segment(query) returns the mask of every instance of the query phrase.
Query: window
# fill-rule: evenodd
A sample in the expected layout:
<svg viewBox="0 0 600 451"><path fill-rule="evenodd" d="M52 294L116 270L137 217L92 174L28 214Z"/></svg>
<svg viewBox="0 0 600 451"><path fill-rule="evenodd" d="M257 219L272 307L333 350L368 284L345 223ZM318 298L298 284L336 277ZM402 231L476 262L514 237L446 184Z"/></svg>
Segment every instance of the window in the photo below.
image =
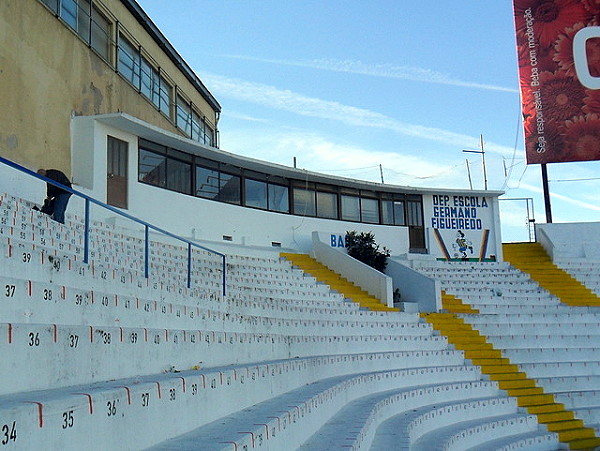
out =
<svg viewBox="0 0 600 451"><path fill-rule="evenodd" d="M361 208L361 221L366 223L370 223L374 224L379 223L379 207L377 199L365 198L361 198L360 202Z"/></svg>
<svg viewBox="0 0 600 451"><path fill-rule="evenodd" d="M139 89L140 83L140 56L139 51L126 39L121 36L119 41L118 64L118 72L134 86Z"/></svg>
<svg viewBox="0 0 600 451"><path fill-rule="evenodd" d="M171 158L167 158L167 189L168 189L186 194L191 194L191 164Z"/></svg>
<svg viewBox="0 0 600 451"><path fill-rule="evenodd" d="M420 227L423 226L422 206L422 202L417 200L408 200L407 205L408 226L416 226Z"/></svg>
<svg viewBox="0 0 600 451"><path fill-rule="evenodd" d="M119 43L118 69L122 76L128 80L140 93L148 99L164 114L170 117L170 108L172 87L161 75L159 71L155 69L148 59L141 55L140 50L134 47L132 43L122 36L120 36Z"/></svg>
<svg viewBox="0 0 600 451"><path fill-rule="evenodd" d="M251 207L263 209L268 209L267 187L267 183L262 181L254 180L246 178L245 181L245 205Z"/></svg>
<svg viewBox="0 0 600 451"><path fill-rule="evenodd" d="M359 197L346 195L341 195L341 207L342 211L341 218L345 220L354 221L360 221L360 201Z"/></svg>
<svg viewBox="0 0 600 451"><path fill-rule="evenodd" d="M394 202L390 200L382 200L381 204L382 216L382 224L389 225L394 225Z"/></svg>
<svg viewBox="0 0 600 451"><path fill-rule="evenodd" d="M289 187L270 183L268 185L268 209L271 211L287 213L290 211L289 204Z"/></svg>
<svg viewBox="0 0 600 451"><path fill-rule="evenodd" d="M166 179L166 156L155 153L145 149L140 149L139 154L138 181L165 188L167 186Z"/></svg>
<svg viewBox="0 0 600 451"><path fill-rule="evenodd" d="M196 196L212 199L216 199L219 193L219 171L214 169L207 168L199 166L196 166L196 188L195 192Z"/></svg>
<svg viewBox="0 0 600 451"><path fill-rule="evenodd" d="M227 174L222 172L220 174L220 181L219 185L220 187L219 194L217 200L224 202L235 204L241 204L241 188L240 177L236 175Z"/></svg>
<svg viewBox="0 0 600 451"><path fill-rule="evenodd" d="M102 57L106 60L109 60L110 54L110 43L111 23L98 9L90 0L41 0Z"/></svg>
<svg viewBox="0 0 600 451"><path fill-rule="evenodd" d="M187 159L185 154L164 147L153 143L142 141L139 154L138 180L142 182L179 192L186 194L191 194L191 163L183 160Z"/></svg>
<svg viewBox="0 0 600 451"><path fill-rule="evenodd" d="M183 97L177 95L176 120L176 126L192 139L201 143L212 146L213 144L213 137L214 135L212 130L193 108L190 103L186 101Z"/></svg>
<svg viewBox="0 0 600 451"><path fill-rule="evenodd" d="M338 217L337 193L321 192L318 191L316 194L317 206L317 216L322 218L337 219Z"/></svg>
<svg viewBox="0 0 600 451"><path fill-rule="evenodd" d="M399 225L404 226L406 225L405 210L405 202L403 201L394 201L394 225Z"/></svg>
<svg viewBox="0 0 600 451"><path fill-rule="evenodd" d="M95 6L92 6L92 15L90 39L90 46L99 53L107 62L110 58L111 25L110 21L101 13L98 10Z"/></svg>
<svg viewBox="0 0 600 451"><path fill-rule="evenodd" d="M298 188L293 188L293 196L294 214L305 216L316 216L315 191L313 190Z"/></svg>

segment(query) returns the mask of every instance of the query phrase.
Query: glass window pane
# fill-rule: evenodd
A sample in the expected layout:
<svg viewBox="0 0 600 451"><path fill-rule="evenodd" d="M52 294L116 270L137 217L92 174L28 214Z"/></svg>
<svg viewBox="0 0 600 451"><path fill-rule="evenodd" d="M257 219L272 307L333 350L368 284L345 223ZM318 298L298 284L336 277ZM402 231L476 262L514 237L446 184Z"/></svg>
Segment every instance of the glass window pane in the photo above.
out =
<svg viewBox="0 0 600 451"><path fill-rule="evenodd" d="M92 23L91 44L92 48L98 52L104 59L109 60L110 48L110 30L111 24L109 20L107 19L93 7L92 12Z"/></svg>
<svg viewBox="0 0 600 451"><path fill-rule="evenodd" d="M316 216L315 201L315 191L298 188L293 188L293 196L294 214L306 216Z"/></svg>
<svg viewBox="0 0 600 451"><path fill-rule="evenodd" d="M420 201L413 201L409 200L407 205L408 207L408 226L423 226L422 210Z"/></svg>
<svg viewBox="0 0 600 451"><path fill-rule="evenodd" d="M159 97L160 97L159 101L160 103L159 108L162 113L170 117L171 113L170 104L171 106L171 96L172 88L166 80L162 77L160 77L160 86L159 91L160 89Z"/></svg>
<svg viewBox="0 0 600 451"><path fill-rule="evenodd" d="M361 218L362 222L371 223L379 223L379 211L378 200L376 199L362 198L360 204L361 202Z"/></svg>
<svg viewBox="0 0 600 451"><path fill-rule="evenodd" d="M139 56L139 52L125 38L121 37L119 44L119 55L118 68L119 72L137 88L139 88L140 77Z"/></svg>
<svg viewBox="0 0 600 451"><path fill-rule="evenodd" d="M266 182L258 181L250 179L245 179L245 204L246 206L264 209L267 209L267 186Z"/></svg>
<svg viewBox="0 0 600 451"><path fill-rule="evenodd" d="M322 218L326 218L337 219L338 217L337 195L335 193L331 193L317 192L317 216Z"/></svg>
<svg viewBox="0 0 600 451"><path fill-rule="evenodd" d="M75 30L77 29L77 5L76 0L62 0L61 3L60 16L69 26Z"/></svg>
<svg viewBox="0 0 600 451"><path fill-rule="evenodd" d="M146 59L142 57L141 59L140 80L140 91L143 95L149 99L152 99L153 83L153 79L152 74L153 70L149 63Z"/></svg>
<svg viewBox="0 0 600 451"><path fill-rule="evenodd" d="M354 196L342 195L341 198L341 204L342 212L341 217L345 220L356 221L360 221L360 205L359 198Z"/></svg>
<svg viewBox="0 0 600 451"><path fill-rule="evenodd" d="M215 199L219 193L219 172L216 170L196 166L196 184L195 195L201 197L212 199Z"/></svg>
<svg viewBox="0 0 600 451"><path fill-rule="evenodd" d="M217 200L230 203L237 204L241 204L241 185L240 176L221 173L220 176L220 191Z"/></svg>
<svg viewBox="0 0 600 451"><path fill-rule="evenodd" d="M138 180L143 182L162 187L166 187L166 157L140 148L139 155Z"/></svg>
<svg viewBox="0 0 600 451"><path fill-rule="evenodd" d="M279 212L289 213L289 188L285 186L278 185L272 184L268 184L268 206L269 210Z"/></svg>
<svg viewBox="0 0 600 451"><path fill-rule="evenodd" d="M203 142L204 136L203 132L201 129L202 124L200 119L198 115L195 111L191 111L191 132L190 136L192 140Z"/></svg>
<svg viewBox="0 0 600 451"><path fill-rule="evenodd" d="M390 200L382 200L381 204L382 212L382 223L388 225L394 225L394 203Z"/></svg>
<svg viewBox="0 0 600 451"><path fill-rule="evenodd" d="M394 201L394 224L397 225L402 225L402 226L406 225L405 212L404 205L404 201Z"/></svg>
<svg viewBox="0 0 600 451"><path fill-rule="evenodd" d="M189 136L191 136L191 113L190 106L180 97L178 97L177 102L177 126L182 130Z"/></svg>
<svg viewBox="0 0 600 451"><path fill-rule="evenodd" d="M58 1L60 0L42 0L44 4L46 4L50 9L56 13L58 10Z"/></svg>
<svg viewBox="0 0 600 451"><path fill-rule="evenodd" d="M168 159L167 166L167 188L179 192L187 194L191 194L191 164L172 159Z"/></svg>
<svg viewBox="0 0 600 451"><path fill-rule="evenodd" d="M83 38L85 42L90 43L90 0L77 0L78 5L77 24L77 31L79 35Z"/></svg>

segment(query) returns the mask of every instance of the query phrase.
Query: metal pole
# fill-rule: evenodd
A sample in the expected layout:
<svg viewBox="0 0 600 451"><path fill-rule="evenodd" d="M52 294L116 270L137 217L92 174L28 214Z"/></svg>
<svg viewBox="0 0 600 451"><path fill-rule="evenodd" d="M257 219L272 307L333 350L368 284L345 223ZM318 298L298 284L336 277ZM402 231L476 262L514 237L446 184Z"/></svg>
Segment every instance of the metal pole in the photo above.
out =
<svg viewBox="0 0 600 451"><path fill-rule="evenodd" d="M84 229L84 263L89 263L89 234L90 212L90 204L89 199L85 199L85 206Z"/></svg>
<svg viewBox="0 0 600 451"><path fill-rule="evenodd" d="M222 285L223 283L222 290L223 296L225 297L227 293L226 285L227 281L226 270L226 256L222 254Z"/></svg>
<svg viewBox="0 0 600 451"><path fill-rule="evenodd" d="M380 164L379 167L380 169L381 183L384 184L384 178L382 164Z"/></svg>
<svg viewBox="0 0 600 451"><path fill-rule="evenodd" d="M546 216L546 223L552 223L552 217L551 204L549 188L547 166L545 163L541 164L542 180L544 197Z"/></svg>
<svg viewBox="0 0 600 451"><path fill-rule="evenodd" d="M144 270L145 278L148 279L149 275L149 230L148 225L145 225L145 245L144 266Z"/></svg>
<svg viewBox="0 0 600 451"><path fill-rule="evenodd" d="M484 183L484 187L486 191L488 188L488 183L486 169L485 154L483 138L483 136L481 133L480 138L480 142L482 159L483 169Z"/></svg>
<svg viewBox="0 0 600 451"><path fill-rule="evenodd" d="M465 159L466 163L467 170L468 174L469 183L470 185L470 189L473 190L472 180L471 176L469 163L468 159Z"/></svg>
<svg viewBox="0 0 600 451"><path fill-rule="evenodd" d="M187 273L187 288L191 288L191 275L192 255L192 248L191 243L188 243L188 252Z"/></svg>

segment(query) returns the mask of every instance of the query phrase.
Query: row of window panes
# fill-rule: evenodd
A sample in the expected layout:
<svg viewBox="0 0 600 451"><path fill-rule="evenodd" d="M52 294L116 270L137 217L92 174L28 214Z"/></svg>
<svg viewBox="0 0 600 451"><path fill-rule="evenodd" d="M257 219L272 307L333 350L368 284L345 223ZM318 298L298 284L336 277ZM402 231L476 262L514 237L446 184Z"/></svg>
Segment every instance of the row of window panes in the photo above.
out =
<svg viewBox="0 0 600 451"><path fill-rule="evenodd" d="M173 118L171 109L173 88L153 65L143 56L140 48L136 47L120 33L118 43L117 68L120 74L132 84L136 89L156 106L159 111L169 118ZM110 61L111 23L97 8L90 0L40 0L45 4L71 28L106 61ZM178 95L175 116L175 124L192 139L207 145L215 146L215 136L211 127L203 121L189 103Z"/></svg>
<svg viewBox="0 0 600 451"><path fill-rule="evenodd" d="M290 213L290 188L281 183L271 183L264 174L265 181L242 176L239 168L232 169L236 174L224 171L217 162L199 158L195 159L190 155L145 142L140 144L138 180L142 182L182 193L213 200L271 211L286 213ZM374 224L423 226L422 201L418 199L379 199L375 197L364 197L360 195L338 194L334 187L321 191L309 188L291 187L293 214Z"/></svg>
<svg viewBox="0 0 600 451"><path fill-rule="evenodd" d="M100 55L108 61L110 50L111 22L92 4L90 0L41 0L46 5L70 27L89 45Z"/></svg>
<svg viewBox="0 0 600 451"><path fill-rule="evenodd" d="M176 119L176 125L194 140L209 145L213 145L214 139L214 135L211 128L199 116L196 112L181 96L177 96Z"/></svg>

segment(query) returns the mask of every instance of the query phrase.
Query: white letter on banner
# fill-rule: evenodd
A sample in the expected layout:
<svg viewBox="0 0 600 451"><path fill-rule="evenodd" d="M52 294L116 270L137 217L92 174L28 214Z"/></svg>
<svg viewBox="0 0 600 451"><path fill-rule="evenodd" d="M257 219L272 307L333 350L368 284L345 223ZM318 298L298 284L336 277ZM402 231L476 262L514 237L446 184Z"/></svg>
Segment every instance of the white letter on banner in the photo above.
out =
<svg viewBox="0 0 600 451"><path fill-rule="evenodd" d="M593 26L584 28L577 32L573 41L573 52L575 68L577 76L581 83L588 89L600 89L600 77L593 77L590 72L587 58L586 47L587 40L594 38L600 38L600 26Z"/></svg>

